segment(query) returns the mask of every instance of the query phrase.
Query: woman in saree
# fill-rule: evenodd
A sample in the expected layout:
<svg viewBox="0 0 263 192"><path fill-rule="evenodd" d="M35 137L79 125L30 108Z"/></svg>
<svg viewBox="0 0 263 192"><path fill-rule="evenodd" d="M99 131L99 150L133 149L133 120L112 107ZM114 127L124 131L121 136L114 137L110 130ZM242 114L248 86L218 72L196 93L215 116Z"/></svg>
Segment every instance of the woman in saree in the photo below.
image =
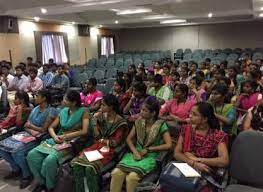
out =
<svg viewBox="0 0 263 192"><path fill-rule="evenodd" d="M30 184L32 179L30 171L27 162L26 157L28 152L39 144L41 140L43 134L47 132L48 127L55 118L57 114L55 109L49 106L50 100L50 93L46 90L38 91L35 97L35 102L38 106L33 109L25 125L23 131L19 132L14 135L7 138L1 141L0 142L0 153L1 157L7 161L10 165L12 171L8 175L3 178L8 179L13 179L21 175L22 177L20 184L20 189L26 188ZM25 140L18 139L17 135L21 135ZM26 138L30 140L24 141L27 139ZM28 101L30 99L27 97Z"/></svg>
<svg viewBox="0 0 263 192"><path fill-rule="evenodd" d="M71 163L73 167L74 176L75 182L75 192L81 192L85 191L84 182L85 177L87 182L89 192L99 192L100 182L100 175L99 175L101 168L106 165L117 155L115 149L117 147L121 145L124 139L123 138L124 134L128 129L128 125L125 119L120 116L118 99L112 94L107 94L109 95L104 96L102 102L99 112L94 115L94 119L95 127L94 132L96 140L93 145L85 149L81 152L80 156L74 159ZM103 159L91 162L90 163L84 154L84 152L93 151L95 150L99 151L103 155Z"/></svg>
<svg viewBox="0 0 263 192"><path fill-rule="evenodd" d="M0 128L2 133L4 133L3 129L7 130L8 129L11 127L15 126L18 127L22 127L23 125L26 121L31 110L31 109L29 106L29 97L27 93L23 91L17 91L15 95L14 105L10 108L8 115L1 121L0 122Z"/></svg>
<svg viewBox="0 0 263 192"><path fill-rule="evenodd" d="M156 159L160 151L165 151L171 149L172 143L170 135L168 131L168 127L163 120L158 120L158 116L160 107L159 103L155 97L149 96L145 101L142 107L141 112L141 117L135 121L135 124L128 136L126 141L131 151L125 154L123 158L112 172L112 177L110 187L110 192L121 192L122 186L126 177L126 192L134 192L139 180L156 168Z"/></svg>
<svg viewBox="0 0 263 192"><path fill-rule="evenodd" d="M222 128L220 129L229 135L235 135L237 134L237 130L235 125L237 117L236 119L236 115L237 116L236 110L232 104L225 103L225 99L227 95L228 91L228 87L223 84L217 84L217 85L213 87L209 100L209 101L212 105L214 108L215 115L218 119Z"/></svg>
<svg viewBox="0 0 263 192"><path fill-rule="evenodd" d="M89 125L89 114L81 105L81 101L80 96L78 92L74 90L69 90L66 94L63 101L65 108L61 110L58 116L49 127L48 130L51 137L43 142L38 146L29 152L27 158L28 164L33 175L35 179L38 183L34 191L42 191L44 188L47 191L52 191L56 184L57 178L57 170L60 165L67 160L71 159L73 156L72 146L68 143L73 139L79 137L83 137L87 136Z"/></svg>
<svg viewBox="0 0 263 192"><path fill-rule="evenodd" d="M167 192L188 191L198 191L207 192L213 191L212 186L205 182L207 178L211 177L216 180L217 177L216 172L217 168L224 168L228 166L229 162L228 147L227 149L228 138L227 134L220 130L220 125L218 120L214 113L213 107L209 103L201 102L195 105L190 114L191 124L185 126L182 130L174 152L174 157L177 161L186 163L200 173L202 174L197 185L196 182L196 178L188 178L181 174L177 168L171 164L172 167L167 167L174 170L164 171L164 173L159 180L163 191Z"/></svg>

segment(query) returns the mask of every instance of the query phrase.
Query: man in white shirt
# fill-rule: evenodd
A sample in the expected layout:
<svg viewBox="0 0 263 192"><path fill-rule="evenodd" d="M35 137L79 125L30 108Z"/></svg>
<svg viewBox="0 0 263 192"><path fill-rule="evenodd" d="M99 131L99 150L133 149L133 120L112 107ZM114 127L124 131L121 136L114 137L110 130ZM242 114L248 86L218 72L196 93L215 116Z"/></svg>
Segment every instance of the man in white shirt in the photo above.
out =
<svg viewBox="0 0 263 192"><path fill-rule="evenodd" d="M16 74L15 76L9 85L8 88L9 91L16 91L21 90L25 91L27 90L27 86L28 78L23 74L24 72L24 67L21 65L19 65L15 67Z"/></svg>
<svg viewBox="0 0 263 192"><path fill-rule="evenodd" d="M2 82L2 86L6 86L4 87L8 88L14 78L14 76L9 73L10 67L9 65L2 65L1 70L2 68L2 74L0 78L1 82Z"/></svg>

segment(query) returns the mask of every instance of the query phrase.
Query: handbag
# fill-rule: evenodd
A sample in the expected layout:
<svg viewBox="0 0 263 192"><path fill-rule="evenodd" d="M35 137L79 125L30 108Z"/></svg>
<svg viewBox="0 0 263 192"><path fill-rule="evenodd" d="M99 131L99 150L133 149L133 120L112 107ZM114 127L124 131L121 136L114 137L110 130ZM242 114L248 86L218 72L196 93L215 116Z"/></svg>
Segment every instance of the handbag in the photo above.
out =
<svg viewBox="0 0 263 192"><path fill-rule="evenodd" d="M170 162L165 168L161 174L160 179L160 184L162 191L169 192L194 192L199 191L200 183L200 178L198 177L188 178L183 175L179 169L172 164L174 162Z"/></svg>
<svg viewBox="0 0 263 192"><path fill-rule="evenodd" d="M74 183L73 170L69 163L62 165L59 169L58 173L58 177L57 184L54 190L54 192L73 192L74 190Z"/></svg>

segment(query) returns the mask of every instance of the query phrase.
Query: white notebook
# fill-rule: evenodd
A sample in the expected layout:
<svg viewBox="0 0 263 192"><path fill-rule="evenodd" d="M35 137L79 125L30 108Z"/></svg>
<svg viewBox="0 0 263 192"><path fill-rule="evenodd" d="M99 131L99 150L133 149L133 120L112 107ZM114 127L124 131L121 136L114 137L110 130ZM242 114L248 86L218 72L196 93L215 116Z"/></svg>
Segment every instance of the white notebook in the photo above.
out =
<svg viewBox="0 0 263 192"><path fill-rule="evenodd" d="M185 177L201 177L201 175L194 169L186 163L173 163L173 165L177 167L182 173Z"/></svg>
<svg viewBox="0 0 263 192"><path fill-rule="evenodd" d="M101 153L100 154L98 150L93 150L95 151L84 152L84 153L86 157L89 161L90 162L91 162L102 159L104 158Z"/></svg>

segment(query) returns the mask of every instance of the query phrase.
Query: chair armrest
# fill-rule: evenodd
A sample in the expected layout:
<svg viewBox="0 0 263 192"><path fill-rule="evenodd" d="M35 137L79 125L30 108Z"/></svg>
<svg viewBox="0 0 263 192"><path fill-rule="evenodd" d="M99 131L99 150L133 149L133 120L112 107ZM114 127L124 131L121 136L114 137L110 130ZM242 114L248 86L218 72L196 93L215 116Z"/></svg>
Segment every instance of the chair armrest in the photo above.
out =
<svg viewBox="0 0 263 192"><path fill-rule="evenodd" d="M81 137L77 137L75 138L70 141L71 147L72 145L72 150L74 155L78 155L81 150L83 144L82 143L83 139L82 141Z"/></svg>
<svg viewBox="0 0 263 192"><path fill-rule="evenodd" d="M160 152L156 160L157 166L161 168L163 167L163 163L164 165L165 163L168 159L169 155L169 151L164 151Z"/></svg>
<svg viewBox="0 0 263 192"><path fill-rule="evenodd" d="M228 178L227 172L228 172L226 168L218 168L216 172L216 174L218 178L218 180L216 180L212 177L211 176L203 175L203 176L206 180L208 182L212 185L220 189L225 189L227 185L227 176Z"/></svg>
<svg viewBox="0 0 263 192"><path fill-rule="evenodd" d="M169 157L169 151L162 151L162 153L161 151L157 157L156 161L157 165L156 169L155 169L144 177L141 182L144 183L154 183L158 180L163 167L164 167L164 164L165 166L167 162Z"/></svg>

